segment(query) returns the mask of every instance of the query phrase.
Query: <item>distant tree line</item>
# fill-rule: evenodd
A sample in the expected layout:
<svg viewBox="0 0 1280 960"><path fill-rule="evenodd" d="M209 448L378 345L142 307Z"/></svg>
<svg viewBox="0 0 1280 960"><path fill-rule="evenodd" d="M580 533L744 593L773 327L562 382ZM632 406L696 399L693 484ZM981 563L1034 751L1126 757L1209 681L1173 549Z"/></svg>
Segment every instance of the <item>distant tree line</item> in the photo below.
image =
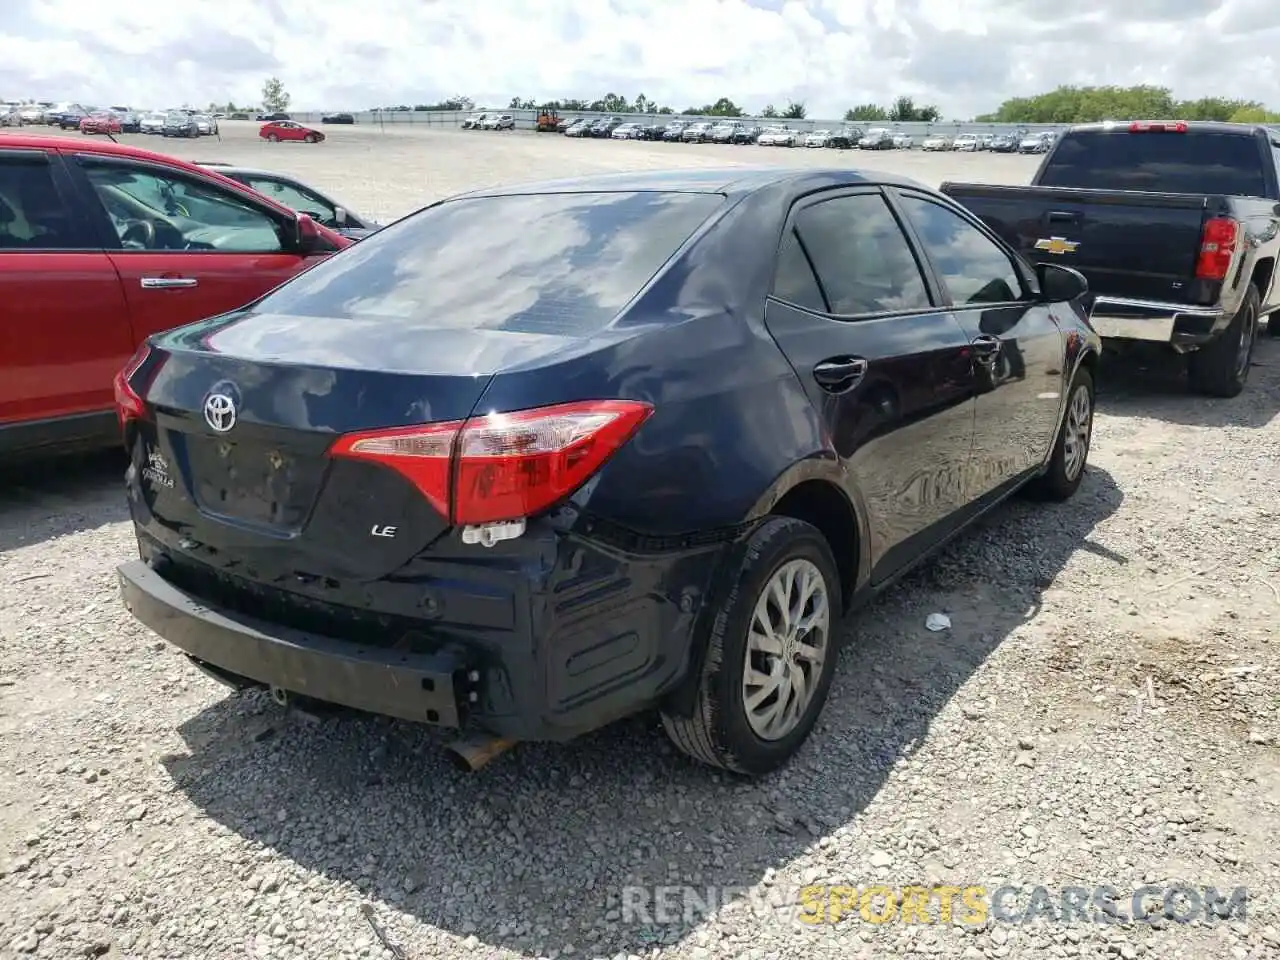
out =
<svg viewBox="0 0 1280 960"><path fill-rule="evenodd" d="M1148 120L1169 119L1257 123L1280 123L1280 114L1269 112L1262 103L1250 100L1210 97L1193 100L1176 100L1168 88L1146 85L1130 87L1106 86L1063 86L1043 94L1007 99L994 112L976 117L977 122L1024 123L1077 123L1110 120Z"/></svg>
<svg viewBox="0 0 1280 960"><path fill-rule="evenodd" d="M937 122L941 115L937 107L932 105L917 106L910 96L900 96L894 102L888 109L876 104L863 104L846 111L844 119L851 122L860 121L864 122L877 121L902 122Z"/></svg>
<svg viewBox="0 0 1280 960"><path fill-rule="evenodd" d="M712 103L700 106L690 106L683 110L677 110L640 94L633 99L612 92L594 100L578 99L574 98L545 101L513 97L506 108L512 110L532 110L545 109L559 112L608 113L612 114L681 115L739 117L753 115L729 98L723 97ZM439 102L412 105L402 104L380 108L389 112L424 112L471 111L476 109L475 100L465 96L455 96ZM770 103L761 110L759 116L768 118L803 119L807 116L805 103L792 101L781 109Z"/></svg>

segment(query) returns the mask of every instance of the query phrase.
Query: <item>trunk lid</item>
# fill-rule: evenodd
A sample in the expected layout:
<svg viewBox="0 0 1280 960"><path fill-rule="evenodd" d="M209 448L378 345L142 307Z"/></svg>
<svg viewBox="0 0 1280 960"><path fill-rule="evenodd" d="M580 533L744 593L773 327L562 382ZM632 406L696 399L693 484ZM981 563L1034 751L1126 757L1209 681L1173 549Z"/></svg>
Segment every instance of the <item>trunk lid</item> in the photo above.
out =
<svg viewBox="0 0 1280 960"><path fill-rule="evenodd" d="M386 342L355 321L257 315L247 327L225 322L182 328L157 340L155 371L144 395L154 419L140 424L134 455L151 535L187 552L226 554L251 575L376 580L397 569L449 529L449 521L405 477L380 464L329 457L328 450L338 435L361 430L466 419L500 367L552 356L574 343L558 336L484 330L400 329L391 360Z"/></svg>

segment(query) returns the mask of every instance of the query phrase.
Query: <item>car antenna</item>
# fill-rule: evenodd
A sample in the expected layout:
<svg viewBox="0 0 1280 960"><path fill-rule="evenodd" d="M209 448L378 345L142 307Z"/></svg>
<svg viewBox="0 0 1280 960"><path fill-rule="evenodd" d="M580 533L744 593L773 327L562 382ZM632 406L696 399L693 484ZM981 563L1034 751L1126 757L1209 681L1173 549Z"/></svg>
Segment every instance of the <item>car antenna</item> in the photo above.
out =
<svg viewBox="0 0 1280 960"><path fill-rule="evenodd" d="M113 143L118 143L114 136L109 132L107 132L106 135Z"/></svg>

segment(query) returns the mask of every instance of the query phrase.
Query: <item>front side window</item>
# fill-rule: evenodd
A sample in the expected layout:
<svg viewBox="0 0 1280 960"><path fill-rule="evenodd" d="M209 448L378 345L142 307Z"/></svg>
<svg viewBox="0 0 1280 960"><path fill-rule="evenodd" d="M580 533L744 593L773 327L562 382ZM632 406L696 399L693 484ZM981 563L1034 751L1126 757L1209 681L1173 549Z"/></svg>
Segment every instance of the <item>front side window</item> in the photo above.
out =
<svg viewBox="0 0 1280 960"><path fill-rule="evenodd" d="M373 327L401 325L418 329L483 329L587 337L609 324L725 199L719 194L619 192L516 195L460 199L439 204L403 219L294 278L261 301L255 309L263 313L344 318Z"/></svg>
<svg viewBox="0 0 1280 960"><path fill-rule="evenodd" d="M931 303L922 273L899 225L883 197L878 194L859 194L827 200L802 209L795 221L795 228L814 267L832 313L838 315L869 315L928 308Z"/></svg>
<svg viewBox="0 0 1280 960"><path fill-rule="evenodd" d="M1011 259L999 246L961 216L939 204L920 197L904 195L902 202L909 218L916 229L932 262L956 305L966 305L1016 302L1024 298L1021 282Z"/></svg>
<svg viewBox="0 0 1280 960"><path fill-rule="evenodd" d="M217 186L139 166L88 161L83 163L84 171L108 215L123 250L209 251L243 253L271 253L285 250L279 222L245 200Z"/></svg>

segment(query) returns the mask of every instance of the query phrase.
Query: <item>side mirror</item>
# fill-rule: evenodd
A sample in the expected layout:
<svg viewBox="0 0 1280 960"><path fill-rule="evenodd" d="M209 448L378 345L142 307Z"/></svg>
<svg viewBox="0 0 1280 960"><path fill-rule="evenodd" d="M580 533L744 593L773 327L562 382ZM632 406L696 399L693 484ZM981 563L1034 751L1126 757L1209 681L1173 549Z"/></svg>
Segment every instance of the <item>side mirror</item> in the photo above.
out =
<svg viewBox="0 0 1280 960"><path fill-rule="evenodd" d="M1042 300L1049 303L1055 303L1072 301L1086 294L1089 288L1087 279L1078 271L1061 265L1048 263L1039 263L1035 267Z"/></svg>
<svg viewBox="0 0 1280 960"><path fill-rule="evenodd" d="M298 251L306 256L325 251L327 245L315 222L311 217L304 214L299 214L296 220L296 239Z"/></svg>
<svg viewBox="0 0 1280 960"><path fill-rule="evenodd" d="M347 222L347 211L341 206L334 207L334 221L340 225L345 225Z"/></svg>

